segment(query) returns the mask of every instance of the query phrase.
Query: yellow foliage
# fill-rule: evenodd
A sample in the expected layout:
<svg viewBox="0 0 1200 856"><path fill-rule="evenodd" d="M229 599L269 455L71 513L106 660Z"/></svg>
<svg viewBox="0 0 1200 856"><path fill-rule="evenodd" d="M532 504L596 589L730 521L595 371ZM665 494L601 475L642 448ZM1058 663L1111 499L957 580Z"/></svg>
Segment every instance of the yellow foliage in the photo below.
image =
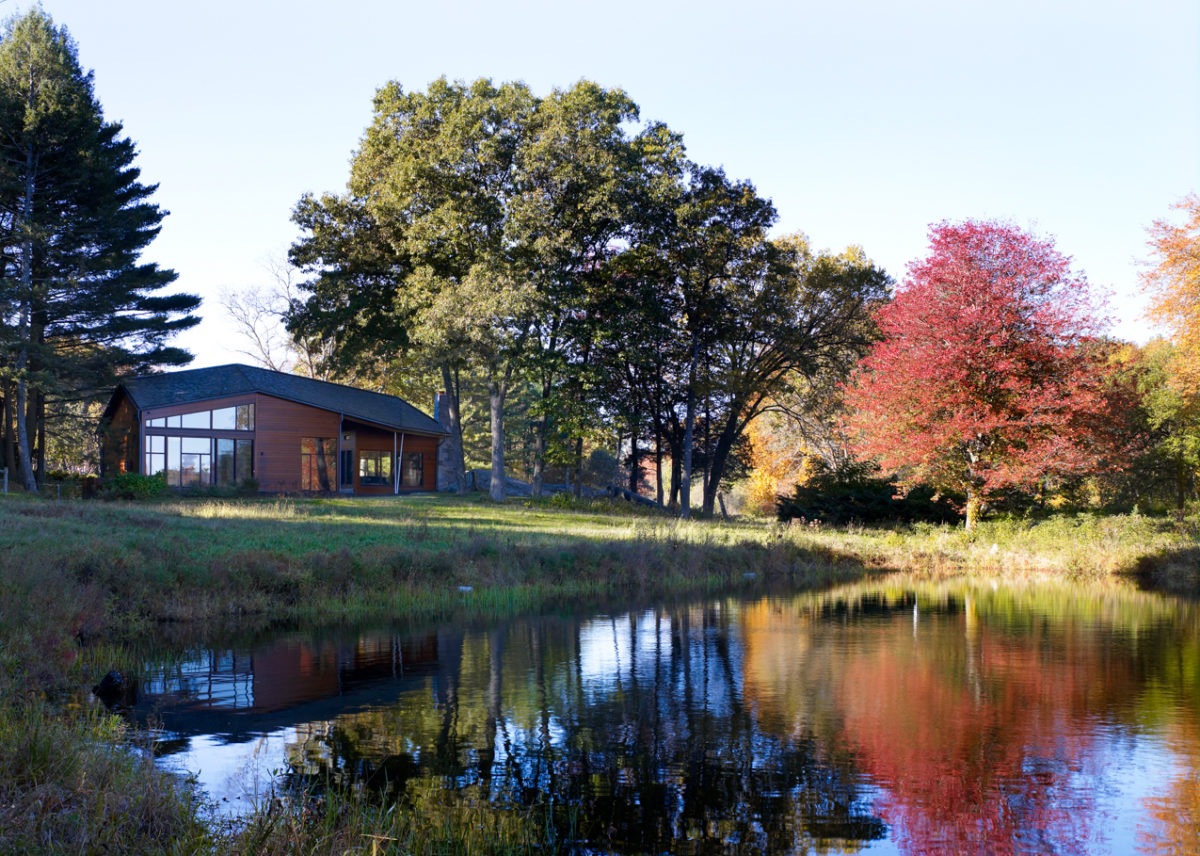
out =
<svg viewBox="0 0 1200 856"><path fill-rule="evenodd" d="M1177 347L1170 369L1172 384L1184 392L1200 392L1200 196L1193 192L1171 207L1185 212L1188 220L1182 225L1176 225L1166 220L1157 220L1149 229L1149 245L1153 252L1152 267L1143 274L1143 287L1150 296L1150 318L1168 328Z"/></svg>
<svg viewBox="0 0 1200 856"><path fill-rule="evenodd" d="M804 483L812 474L813 464L805 448L790 438L781 430L776 417L765 415L754 420L746 430L751 446L751 462L752 468L748 488L747 507L752 513L769 514L774 511L776 499L779 494L790 492L795 485Z"/></svg>

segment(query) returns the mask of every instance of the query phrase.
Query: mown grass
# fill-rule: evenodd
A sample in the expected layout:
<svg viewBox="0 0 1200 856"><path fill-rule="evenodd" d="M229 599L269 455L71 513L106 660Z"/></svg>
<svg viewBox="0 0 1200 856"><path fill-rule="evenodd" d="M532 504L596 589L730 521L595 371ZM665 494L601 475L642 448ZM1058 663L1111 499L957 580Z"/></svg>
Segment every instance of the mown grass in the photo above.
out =
<svg viewBox="0 0 1200 856"><path fill-rule="evenodd" d="M480 499L429 496L393 500L181 500L152 503L61 502L12 498L0 502L0 743L12 748L0 762L0 853L132 853L553 852L536 817L513 816L512 828L482 830L431 795L423 812L387 810L347 795L268 806L233 828L211 822L186 784L167 778L128 745L128 738L85 692L110 668L137 669L139 641L163 629L233 623L303 622L306 626L386 620L509 615L558 606L574 609L720 591L823 585L897 570L931 580L966 574L1028 578L1045 576L1115 585L1147 584L1185 594L1200 593L1196 523L1132 516L986 522L970 534L955 526L888 529L786 527L756 522L682 522L616 505L564 510L535 504L492 505Z"/></svg>

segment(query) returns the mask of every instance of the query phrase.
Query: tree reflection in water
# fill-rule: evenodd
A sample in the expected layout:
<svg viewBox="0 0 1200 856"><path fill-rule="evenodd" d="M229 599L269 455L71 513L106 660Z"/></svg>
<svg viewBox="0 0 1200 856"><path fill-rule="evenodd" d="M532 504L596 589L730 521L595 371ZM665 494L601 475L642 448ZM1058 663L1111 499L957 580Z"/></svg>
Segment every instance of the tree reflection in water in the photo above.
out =
<svg viewBox="0 0 1200 856"><path fill-rule="evenodd" d="M194 682L171 685L193 701L162 717L178 733L216 732L211 718L231 709L226 728L242 728L256 718L293 729L285 784L297 787L356 787L450 823L521 826L527 839L550 836L566 851L706 853L855 852L882 838L906 854L1199 851L1197 770L1200 765L1200 624L1197 607L1141 594L1062 587L853 586L821 594L633 612L581 621L565 618L516 621L479 631L444 628L425 636L367 635L342 648L286 640L239 657L208 654L208 686L221 688L201 712Z"/></svg>
<svg viewBox="0 0 1200 856"><path fill-rule="evenodd" d="M884 825L871 814L847 767L820 757L814 739L768 734L757 725L755 712L743 702L736 607L722 606L621 616L579 624L563 620L511 625L482 634L439 638L440 669L429 685L436 704L420 693L405 694L395 705L341 716L306 728L291 749L293 783L304 787L364 783L386 800L406 800L418 805L451 797L503 811L521 811L557 828L559 838L619 852L707 853L712 852L777 853L831 848L838 851L885 835Z"/></svg>

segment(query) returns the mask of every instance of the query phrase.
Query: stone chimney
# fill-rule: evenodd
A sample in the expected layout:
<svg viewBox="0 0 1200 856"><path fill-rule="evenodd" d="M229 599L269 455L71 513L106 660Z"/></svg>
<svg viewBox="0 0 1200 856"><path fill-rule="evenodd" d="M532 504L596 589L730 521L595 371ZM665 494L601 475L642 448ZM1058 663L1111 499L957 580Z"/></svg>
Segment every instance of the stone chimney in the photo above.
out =
<svg viewBox="0 0 1200 856"><path fill-rule="evenodd" d="M449 406L447 393L443 390L439 390L435 395L433 414L433 418L444 428L448 429L449 423Z"/></svg>
<svg viewBox="0 0 1200 856"><path fill-rule="evenodd" d="M437 453L436 486L438 491L451 491L455 489L453 474L454 470L452 465L454 445L453 437L446 437L439 443ZM433 413L434 420L446 431L450 431L449 397L443 389L435 394Z"/></svg>

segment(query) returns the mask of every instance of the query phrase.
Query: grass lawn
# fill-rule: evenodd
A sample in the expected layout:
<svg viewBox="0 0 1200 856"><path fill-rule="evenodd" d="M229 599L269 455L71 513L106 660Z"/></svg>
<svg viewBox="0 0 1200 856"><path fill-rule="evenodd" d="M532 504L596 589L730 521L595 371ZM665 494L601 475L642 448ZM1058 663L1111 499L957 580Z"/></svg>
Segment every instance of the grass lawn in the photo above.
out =
<svg viewBox="0 0 1200 856"><path fill-rule="evenodd" d="M10 497L0 500L0 739L7 750L0 764L0 852L331 852L338 840L370 852L360 830L376 828L367 807L348 808L353 835L340 828L305 832L292 817L273 826L260 817L237 832L213 828L185 789L135 754L112 749L123 738L116 724L80 693L108 670L137 668L137 641L164 628L216 623L301 621L309 625L455 615L503 615L554 607L581 609L726 591L823 586L898 570L933 580L963 574L1024 578L1050 576L1103 585L1141 585L1196 596L1200 591L1197 523L1133 515L1058 517L1040 521L985 521L971 534L953 526L888 529L786 527L764 522L677 521L620 504L573 508L517 502L498 507L479 497L438 496L373 499L176 500L140 503L68 502Z"/></svg>

